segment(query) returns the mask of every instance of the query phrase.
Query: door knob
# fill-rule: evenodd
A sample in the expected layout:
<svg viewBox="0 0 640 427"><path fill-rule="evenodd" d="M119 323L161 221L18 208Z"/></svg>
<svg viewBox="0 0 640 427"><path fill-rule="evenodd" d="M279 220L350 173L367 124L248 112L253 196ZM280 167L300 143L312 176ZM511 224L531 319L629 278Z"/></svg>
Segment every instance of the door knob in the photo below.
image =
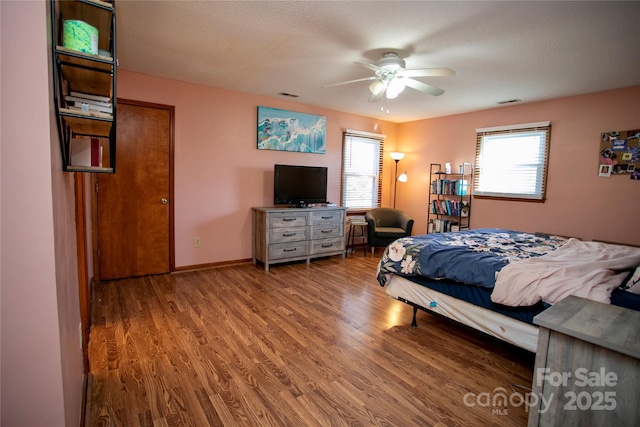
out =
<svg viewBox="0 0 640 427"><path fill-rule="evenodd" d="M168 200L166 198L162 198L161 200L162 204L167 204Z"/></svg>

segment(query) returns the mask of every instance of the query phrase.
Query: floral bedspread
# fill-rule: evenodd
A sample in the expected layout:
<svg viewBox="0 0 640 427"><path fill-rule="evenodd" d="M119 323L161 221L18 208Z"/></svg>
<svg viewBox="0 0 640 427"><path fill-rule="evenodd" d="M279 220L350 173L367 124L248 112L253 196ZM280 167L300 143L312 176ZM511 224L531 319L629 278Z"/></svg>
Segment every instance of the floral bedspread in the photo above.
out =
<svg viewBox="0 0 640 427"><path fill-rule="evenodd" d="M407 276L425 276L435 279L449 279L464 283L490 288L494 287L496 274L510 262L543 255L564 245L569 239L562 237L545 235L541 236L529 233L493 228L487 228L447 233L436 233L402 238L397 240L386 248L378 265L377 280L384 287L392 274Z"/></svg>

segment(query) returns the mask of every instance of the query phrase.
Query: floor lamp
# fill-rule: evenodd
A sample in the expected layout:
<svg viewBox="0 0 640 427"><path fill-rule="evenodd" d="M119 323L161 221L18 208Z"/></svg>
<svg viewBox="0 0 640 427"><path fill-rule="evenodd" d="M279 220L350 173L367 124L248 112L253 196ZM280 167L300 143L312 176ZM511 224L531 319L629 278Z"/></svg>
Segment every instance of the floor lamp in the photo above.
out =
<svg viewBox="0 0 640 427"><path fill-rule="evenodd" d="M401 159L405 157L405 153L399 152L391 152L390 155L395 162L394 187L394 192L393 207L395 208L396 204L396 200L397 184L398 181L403 182L407 182L408 177L406 171L399 175L398 174L398 164Z"/></svg>

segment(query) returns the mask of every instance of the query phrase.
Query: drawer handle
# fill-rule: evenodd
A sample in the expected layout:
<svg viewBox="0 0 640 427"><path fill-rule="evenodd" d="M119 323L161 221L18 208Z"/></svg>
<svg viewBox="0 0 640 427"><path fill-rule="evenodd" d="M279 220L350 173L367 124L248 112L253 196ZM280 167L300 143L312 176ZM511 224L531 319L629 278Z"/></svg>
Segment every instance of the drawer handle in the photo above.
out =
<svg viewBox="0 0 640 427"><path fill-rule="evenodd" d="M294 236L298 233L283 233L282 236L285 237L289 237Z"/></svg>
<svg viewBox="0 0 640 427"><path fill-rule="evenodd" d="M321 233L331 233L334 231L332 230L321 230Z"/></svg>
<svg viewBox="0 0 640 427"><path fill-rule="evenodd" d="M294 249L284 249L283 252L293 252L297 250L297 248L292 248Z"/></svg>
<svg viewBox="0 0 640 427"><path fill-rule="evenodd" d="M334 246L331 244L324 244L320 247L327 248Z"/></svg>
<svg viewBox="0 0 640 427"><path fill-rule="evenodd" d="M333 218L333 216L322 216L322 219L329 219Z"/></svg>
<svg viewBox="0 0 640 427"><path fill-rule="evenodd" d="M283 221L289 222L290 221L294 221L297 219L295 218L283 218Z"/></svg>

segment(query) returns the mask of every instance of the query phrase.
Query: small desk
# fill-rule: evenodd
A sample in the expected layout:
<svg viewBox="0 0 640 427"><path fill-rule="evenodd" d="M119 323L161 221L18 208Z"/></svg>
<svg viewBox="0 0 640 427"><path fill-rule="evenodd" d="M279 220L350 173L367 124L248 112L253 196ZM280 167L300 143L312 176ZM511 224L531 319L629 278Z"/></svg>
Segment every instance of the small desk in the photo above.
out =
<svg viewBox="0 0 640 427"><path fill-rule="evenodd" d="M532 389L532 394L544 397L548 403L543 413L539 404L529 408L528 426L635 426L640 425L640 406L637 401L640 383L640 312L616 306L609 305L573 296L569 296L536 316L533 322L540 326Z"/></svg>
<svg viewBox="0 0 640 427"><path fill-rule="evenodd" d="M349 218L347 222L349 226L349 230L345 254L348 254L349 250L353 251L355 243L355 238L361 238L363 247L364 255L366 258L366 231L368 224L365 219L355 218ZM360 233L357 235L355 234L356 228L359 228Z"/></svg>

